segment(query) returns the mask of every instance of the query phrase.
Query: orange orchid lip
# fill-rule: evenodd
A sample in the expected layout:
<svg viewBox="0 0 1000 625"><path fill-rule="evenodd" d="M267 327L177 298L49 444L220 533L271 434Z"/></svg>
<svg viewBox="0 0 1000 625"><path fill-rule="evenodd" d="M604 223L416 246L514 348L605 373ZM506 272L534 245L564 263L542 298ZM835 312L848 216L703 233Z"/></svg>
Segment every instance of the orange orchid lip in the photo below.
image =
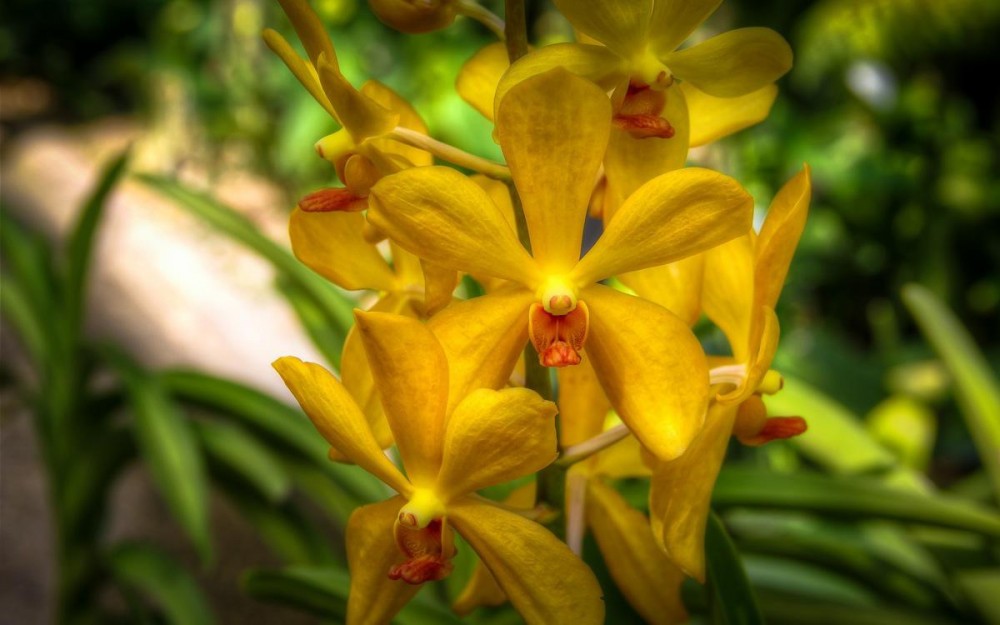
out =
<svg viewBox="0 0 1000 625"><path fill-rule="evenodd" d="M581 352L586 339L589 327L589 310L584 302L579 301L573 310L563 315L557 315L547 312L539 303L533 303L529 310L529 336L539 356L540 363L546 367L559 367L576 365L581 362Z"/></svg>
<svg viewBox="0 0 1000 625"><path fill-rule="evenodd" d="M298 203L298 207L305 212L358 212L367 208L367 197L359 197L346 188L324 188L304 196Z"/></svg>

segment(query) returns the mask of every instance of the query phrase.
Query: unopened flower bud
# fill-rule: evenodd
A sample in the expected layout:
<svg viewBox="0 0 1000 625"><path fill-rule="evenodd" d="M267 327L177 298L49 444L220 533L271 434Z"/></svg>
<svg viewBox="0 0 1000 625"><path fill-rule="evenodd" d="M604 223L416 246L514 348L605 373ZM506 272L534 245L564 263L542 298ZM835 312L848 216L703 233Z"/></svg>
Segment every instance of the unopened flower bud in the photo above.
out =
<svg viewBox="0 0 1000 625"><path fill-rule="evenodd" d="M372 10L381 21L390 27L405 33L414 34L424 33L442 29L452 24L456 15L452 0L368 0Z"/></svg>

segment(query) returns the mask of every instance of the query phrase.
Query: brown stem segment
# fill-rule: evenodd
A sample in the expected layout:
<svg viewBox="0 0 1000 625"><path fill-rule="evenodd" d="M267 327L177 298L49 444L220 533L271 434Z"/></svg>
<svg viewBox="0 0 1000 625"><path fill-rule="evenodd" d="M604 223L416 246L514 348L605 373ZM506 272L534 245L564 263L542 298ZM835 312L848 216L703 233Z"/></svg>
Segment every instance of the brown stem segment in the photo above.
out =
<svg viewBox="0 0 1000 625"><path fill-rule="evenodd" d="M524 0L505 0L505 24L506 46L510 62L513 63L528 52L527 31L525 4Z"/></svg>

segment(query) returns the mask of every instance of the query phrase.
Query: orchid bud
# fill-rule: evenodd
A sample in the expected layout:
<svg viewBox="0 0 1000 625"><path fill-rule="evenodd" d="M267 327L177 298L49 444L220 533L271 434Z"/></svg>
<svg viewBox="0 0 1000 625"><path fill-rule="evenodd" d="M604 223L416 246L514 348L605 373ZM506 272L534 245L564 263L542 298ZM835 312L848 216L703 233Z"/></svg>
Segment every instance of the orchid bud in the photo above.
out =
<svg viewBox="0 0 1000 625"><path fill-rule="evenodd" d="M439 30L451 25L455 19L456 11L451 0L369 0L369 4L378 18L385 24L404 33L417 34Z"/></svg>

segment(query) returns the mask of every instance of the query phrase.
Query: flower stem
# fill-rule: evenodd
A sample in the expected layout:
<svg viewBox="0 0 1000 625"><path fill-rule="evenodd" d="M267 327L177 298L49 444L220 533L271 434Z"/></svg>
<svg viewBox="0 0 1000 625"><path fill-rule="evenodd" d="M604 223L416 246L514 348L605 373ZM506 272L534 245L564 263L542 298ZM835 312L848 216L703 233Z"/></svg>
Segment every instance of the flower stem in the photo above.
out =
<svg viewBox="0 0 1000 625"><path fill-rule="evenodd" d="M527 29L525 6L524 0L505 0L505 30L507 49L509 59L512 64L528 52Z"/></svg>
<svg viewBox="0 0 1000 625"><path fill-rule="evenodd" d="M594 454L601 451L625 438L630 432L626 424L619 424L586 441L570 447L564 450L561 456L553 465L566 468L589 457Z"/></svg>
<svg viewBox="0 0 1000 625"><path fill-rule="evenodd" d="M505 22L498 16L474 0L458 0L455 5L456 10L461 14L466 16L479 22L491 31L502 41L506 39L505 28Z"/></svg>
<svg viewBox="0 0 1000 625"><path fill-rule="evenodd" d="M477 156L413 130L402 127L395 127L387 136L392 139L404 144L424 150L440 158L456 165L477 171L493 178L505 180L510 179L510 171L505 165Z"/></svg>

